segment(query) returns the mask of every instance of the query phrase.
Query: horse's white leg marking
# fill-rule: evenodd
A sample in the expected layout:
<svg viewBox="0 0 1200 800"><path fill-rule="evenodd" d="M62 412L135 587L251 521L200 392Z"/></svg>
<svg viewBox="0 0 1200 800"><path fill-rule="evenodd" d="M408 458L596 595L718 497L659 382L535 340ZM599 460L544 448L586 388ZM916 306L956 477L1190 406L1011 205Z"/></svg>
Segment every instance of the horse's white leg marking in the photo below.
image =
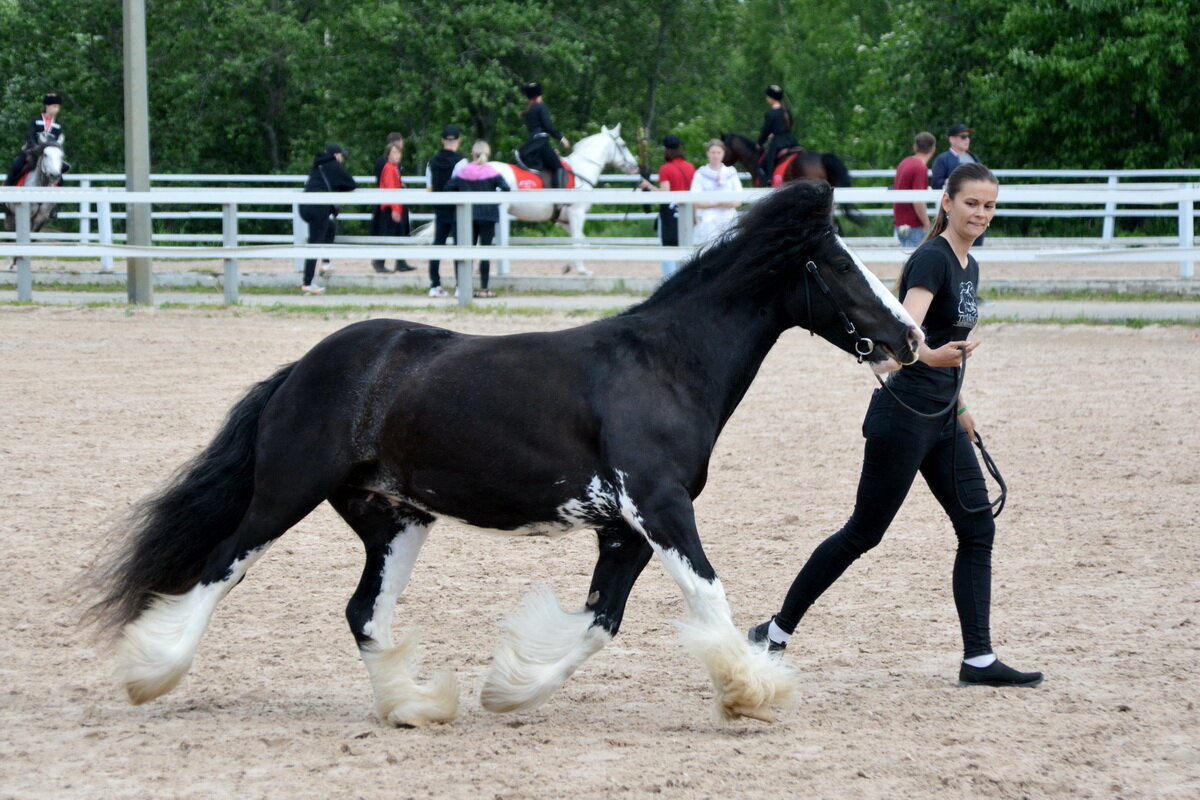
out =
<svg viewBox="0 0 1200 800"><path fill-rule="evenodd" d="M584 233L585 217L588 206L581 203L576 203L568 207L568 225L573 243L577 245L583 243ZM581 259L575 259L574 264L575 272L580 275L590 276L595 273L586 267Z"/></svg>
<svg viewBox="0 0 1200 800"><path fill-rule="evenodd" d="M418 726L433 722L451 722L457 715L459 693L454 674L448 670L440 672L428 683L420 685L415 678L417 667L416 662L417 638L414 631L405 631L400 636L398 645L386 649L371 645L360 647L360 653L371 678L376 700L376 711L385 723L394 726Z"/></svg>
<svg viewBox="0 0 1200 800"><path fill-rule="evenodd" d="M541 587L529 593L522 606L504 619L502 637L493 656L492 666L481 693L481 704L485 709L495 712L507 712L535 707L548 699L587 658L604 647L612 638L602 627L592 625L596 615L590 611L570 613L563 610L550 590Z"/></svg>
<svg viewBox="0 0 1200 800"><path fill-rule="evenodd" d="M363 627L363 633L377 642L381 648L389 648L394 645L391 627L396 601L408 584L418 555L429 533L429 525L409 525L391 541L382 571L380 591L375 600L371 619Z"/></svg>
<svg viewBox="0 0 1200 800"><path fill-rule="evenodd" d="M401 633L399 644L395 644L391 628L396 600L407 585L419 552L429 533L429 525L410 524L392 540L382 568L380 591L375 600L371 618L364 626L362 631L374 641L360 646L360 653L372 683L377 713L386 724L398 726L417 726L432 722L450 722L457 716L459 692L454 674L448 670L438 673L429 683L421 684L416 679L418 638L414 630Z"/></svg>
<svg viewBox="0 0 1200 800"><path fill-rule="evenodd" d="M770 658L764 650L751 647L745 635L733 625L731 613L720 579L706 580L697 575L691 565L675 549L664 549L647 534L640 514L629 497L621 492L622 517L646 538L683 593L686 615L677 625L685 648L704 664L714 684L718 714L727 721L742 716L768 721L774 720L769 706L792 701L798 690L798 675L782 661Z"/></svg>
<svg viewBox="0 0 1200 800"><path fill-rule="evenodd" d="M125 626L117 651L117 673L132 703L139 704L149 701L173 689L190 668L196 649L218 603L236 585L269 545L264 545L232 564L227 579L209 584L200 583L183 595L159 595L140 616Z"/></svg>

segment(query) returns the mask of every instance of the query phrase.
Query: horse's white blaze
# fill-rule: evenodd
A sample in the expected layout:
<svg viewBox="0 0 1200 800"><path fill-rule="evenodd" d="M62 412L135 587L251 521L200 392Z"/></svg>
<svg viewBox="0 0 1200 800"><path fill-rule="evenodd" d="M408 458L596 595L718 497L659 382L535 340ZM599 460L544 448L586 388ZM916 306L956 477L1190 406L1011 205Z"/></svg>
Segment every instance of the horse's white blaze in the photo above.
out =
<svg viewBox="0 0 1200 800"><path fill-rule="evenodd" d="M391 541L382 570L380 591L375 600L371 619L363 625L363 633L376 641L383 648L392 648L393 644L391 625L396 601L407 585L412 573L416 559L429 533L429 526L410 524Z"/></svg>
<svg viewBox="0 0 1200 800"><path fill-rule="evenodd" d="M190 668L196 650L213 612L220 601L241 579L252 565L267 550L267 545L250 552L243 558L231 565L228 577L221 581L208 584L200 583L183 595L159 595L137 619L125 626L117 651L117 671L131 702L140 705L173 689Z"/></svg>
<svg viewBox="0 0 1200 800"><path fill-rule="evenodd" d="M535 707L548 699L587 658L604 647L613 637L602 628L594 625L595 613L586 610L572 613L564 611L551 591L543 587L530 592L522 605L503 620L501 639L493 655L493 662L481 693L481 704L485 709L495 712L508 712Z"/></svg>
<svg viewBox="0 0 1200 800"><path fill-rule="evenodd" d="M686 559L675 550L661 547L645 530L640 513L630 498L621 491L622 517L646 538L682 592L686 611L685 619L677 623L685 649L700 660L707 670L715 688L718 713L726 720L744 716L771 722L773 718L769 706L792 701L798 690L798 676L783 661L770 658L764 650L752 647L745 636L733 625L731 612L721 581L715 578L711 581L701 578Z"/></svg>
<svg viewBox="0 0 1200 800"><path fill-rule="evenodd" d="M871 270L866 266L852 249L851 249L839 235L837 242L852 260L884 305L889 308L898 320L907 325L916 328L919 336L923 342L923 335L911 316L898 300Z"/></svg>
<svg viewBox="0 0 1200 800"><path fill-rule="evenodd" d="M454 674L448 670L440 672L428 683L419 683L416 678L416 660L417 638L414 630L400 634L398 646L385 648L368 645L359 649L371 680L376 703L376 712L382 721L392 726L419 726L430 723L444 723L452 721L457 715L459 693Z"/></svg>

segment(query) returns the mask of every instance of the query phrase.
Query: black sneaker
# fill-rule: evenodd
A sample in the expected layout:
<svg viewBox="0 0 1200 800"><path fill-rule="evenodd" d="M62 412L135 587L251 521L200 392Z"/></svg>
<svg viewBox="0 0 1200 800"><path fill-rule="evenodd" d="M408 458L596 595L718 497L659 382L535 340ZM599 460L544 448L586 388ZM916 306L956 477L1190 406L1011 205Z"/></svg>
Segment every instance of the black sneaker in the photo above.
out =
<svg viewBox="0 0 1200 800"><path fill-rule="evenodd" d="M1033 687L1039 685L1044 679L1042 672L1020 672L997 660L987 667L975 667L961 663L958 686L970 686L974 685L1004 687Z"/></svg>
<svg viewBox="0 0 1200 800"><path fill-rule="evenodd" d="M751 643L756 645L767 644L767 649L768 653L782 653L786 648L786 643L778 643L769 639L768 633L771 620L752 627L748 631L748 639Z"/></svg>
<svg viewBox="0 0 1200 800"><path fill-rule="evenodd" d="M397 262L393 272L397 273L414 271L416 268L405 261L402 260Z"/></svg>

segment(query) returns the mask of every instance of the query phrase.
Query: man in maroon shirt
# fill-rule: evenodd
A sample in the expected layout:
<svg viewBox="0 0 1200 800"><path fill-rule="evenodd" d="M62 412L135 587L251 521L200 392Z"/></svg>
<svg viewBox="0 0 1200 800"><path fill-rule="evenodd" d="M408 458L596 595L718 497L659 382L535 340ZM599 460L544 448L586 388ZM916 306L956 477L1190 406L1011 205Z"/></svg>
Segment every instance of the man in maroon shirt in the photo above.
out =
<svg viewBox="0 0 1200 800"><path fill-rule="evenodd" d="M663 139L664 163L659 171L659 183L657 187L644 178L638 188L660 191L689 191L696 168L683 158L682 143L677 135L668 135ZM678 207L674 204L661 204L659 208L659 217L658 224L661 242L665 246L678 246ZM678 268L678 261L662 261L662 274L664 278L670 277Z"/></svg>
<svg viewBox="0 0 1200 800"><path fill-rule="evenodd" d="M929 189L928 164L935 151L935 138L931 133L921 132L914 137L913 148L914 155L908 157L901 161L897 168L893 188L899 190ZM896 236L901 246L907 248L915 248L920 244L929 228L929 220L925 202L893 203L893 219Z"/></svg>

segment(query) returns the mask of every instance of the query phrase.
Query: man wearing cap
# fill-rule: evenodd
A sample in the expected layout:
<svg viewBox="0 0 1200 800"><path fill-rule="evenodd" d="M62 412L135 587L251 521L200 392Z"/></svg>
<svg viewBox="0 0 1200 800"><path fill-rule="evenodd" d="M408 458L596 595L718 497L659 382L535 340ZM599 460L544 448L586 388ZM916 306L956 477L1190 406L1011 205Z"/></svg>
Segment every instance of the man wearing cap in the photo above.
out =
<svg viewBox="0 0 1200 800"><path fill-rule="evenodd" d="M444 191L447 184L468 161L457 152L461 142L461 132L458 126L451 124L444 127L441 134L441 149L428 163L425 175L427 191ZM456 207L452 205L436 205L435 210L434 234L433 245L444 245L451 234L459 241L455 231ZM431 285L429 297L446 297L447 293L441 285L440 270L440 260L430 260L429 265L429 276Z"/></svg>
<svg viewBox="0 0 1200 800"><path fill-rule="evenodd" d="M980 161L970 150L972 129L963 124L954 124L948 130L949 149L938 156L933 162L931 181L931 187L935 189L942 189L951 172L962 163L974 163Z"/></svg>
<svg viewBox="0 0 1200 800"><path fill-rule="evenodd" d="M62 104L62 99L56 92L44 95L42 113L32 119L27 130L24 146L12 163L6 177L5 185L14 185L25 168L28 152L42 141L43 135L47 141L54 140L61 144L64 138L64 130L62 125L56 118Z"/></svg>
<svg viewBox="0 0 1200 800"><path fill-rule="evenodd" d="M695 172L695 167L683 158L682 143L678 136L672 134L665 137L662 142L664 150L664 163L659 171L659 185L656 187L644 178L638 188L657 191L689 191ZM659 208L658 225L661 243L665 246L675 246L679 245L678 230L678 206L674 204L661 204ZM679 262L665 259L662 263L662 274L665 279L677 271Z"/></svg>

